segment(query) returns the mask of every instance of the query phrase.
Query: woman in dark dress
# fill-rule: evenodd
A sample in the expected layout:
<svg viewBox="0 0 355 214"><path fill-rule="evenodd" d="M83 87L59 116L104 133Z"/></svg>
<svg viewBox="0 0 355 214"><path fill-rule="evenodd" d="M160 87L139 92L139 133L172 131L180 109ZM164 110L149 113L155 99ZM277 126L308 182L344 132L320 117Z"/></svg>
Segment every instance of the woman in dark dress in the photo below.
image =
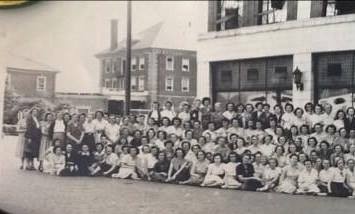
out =
<svg viewBox="0 0 355 214"><path fill-rule="evenodd" d="M165 152L160 152L158 155L158 160L155 164L152 171L150 172L150 176L152 181L161 182L165 182L168 176L169 167L170 165L170 161L167 160Z"/></svg>
<svg viewBox="0 0 355 214"><path fill-rule="evenodd" d="M30 112L30 115L26 122L25 143L24 152L24 156L27 162L26 169L27 170L35 170L33 162L34 158L38 158L39 154L39 150L41 139L41 134L42 136L40 124L38 117L39 116L39 112L37 108L33 108Z"/></svg>
<svg viewBox="0 0 355 214"><path fill-rule="evenodd" d="M248 155L244 155L242 159L242 163L237 166L236 168L237 176L238 180L242 183L242 189L245 190L252 191L256 191L257 188L261 188L262 186L261 180L253 174L255 174L255 171L253 166L250 162L250 156Z"/></svg>
<svg viewBox="0 0 355 214"><path fill-rule="evenodd" d="M90 166L94 163L94 157L91 152L90 153L89 147L87 144L83 144L81 150L82 151L79 151L77 160L78 168L78 175L81 176L89 176L90 174L90 169L89 171Z"/></svg>

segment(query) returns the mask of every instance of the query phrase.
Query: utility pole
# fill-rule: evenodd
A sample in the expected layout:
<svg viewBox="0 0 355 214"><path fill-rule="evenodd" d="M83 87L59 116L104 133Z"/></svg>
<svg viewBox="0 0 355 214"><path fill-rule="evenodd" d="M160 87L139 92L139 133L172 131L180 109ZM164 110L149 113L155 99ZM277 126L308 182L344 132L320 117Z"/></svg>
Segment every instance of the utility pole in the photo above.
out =
<svg viewBox="0 0 355 214"><path fill-rule="evenodd" d="M127 1L127 30L126 49L126 61L125 80L125 99L124 112L126 116L130 114L131 91L131 28L132 8L132 3L131 1Z"/></svg>

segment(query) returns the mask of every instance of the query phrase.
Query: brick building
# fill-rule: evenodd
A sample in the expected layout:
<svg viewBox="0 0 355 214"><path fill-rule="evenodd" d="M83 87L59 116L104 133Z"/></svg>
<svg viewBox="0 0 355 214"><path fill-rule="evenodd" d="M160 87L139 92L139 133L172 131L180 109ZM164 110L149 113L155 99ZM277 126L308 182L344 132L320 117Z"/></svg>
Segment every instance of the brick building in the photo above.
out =
<svg viewBox="0 0 355 214"><path fill-rule="evenodd" d="M177 37L170 37L167 26L163 23L158 23L132 37L131 81L131 109L150 109L151 103L155 101L163 102L170 99L176 106L183 101L190 101L194 99L196 95L196 74L197 70L196 53L194 50L183 49L179 43L184 42L184 37L180 37L177 41L170 40ZM124 80L124 74L126 63L125 59L126 55L126 40L117 41L117 20L111 20L111 43L110 48L97 54L96 56L100 62L100 70L101 76L100 83L101 93L108 99L108 112L113 113L122 113L125 93Z"/></svg>
<svg viewBox="0 0 355 214"><path fill-rule="evenodd" d="M239 1L210 1L208 7L208 16L207 31L199 36L198 82L197 97L210 96L215 100L225 103L229 101L238 102L252 102L263 101L271 104L282 103L292 100L296 106L303 106L307 101L318 102L328 102L337 107L344 105L353 105L355 76L355 8L354 1L323 0L311 1L269 0ZM294 74L296 70L301 72L301 78Z"/></svg>
<svg viewBox="0 0 355 214"><path fill-rule="evenodd" d="M11 88L13 92L22 97L31 98L44 98L53 101L55 97L55 93L56 77L58 71L48 66L38 62L32 60L32 59L20 57L16 57L13 62L9 62L6 68L7 76L7 87Z"/></svg>

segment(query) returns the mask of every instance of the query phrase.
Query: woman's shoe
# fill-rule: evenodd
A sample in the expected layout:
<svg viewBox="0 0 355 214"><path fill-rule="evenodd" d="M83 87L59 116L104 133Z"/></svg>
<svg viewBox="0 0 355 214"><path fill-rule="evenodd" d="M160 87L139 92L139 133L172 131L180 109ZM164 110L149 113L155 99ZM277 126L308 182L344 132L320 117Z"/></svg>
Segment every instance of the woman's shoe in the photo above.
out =
<svg viewBox="0 0 355 214"><path fill-rule="evenodd" d="M19 169L22 170L24 169L23 165L21 165Z"/></svg>

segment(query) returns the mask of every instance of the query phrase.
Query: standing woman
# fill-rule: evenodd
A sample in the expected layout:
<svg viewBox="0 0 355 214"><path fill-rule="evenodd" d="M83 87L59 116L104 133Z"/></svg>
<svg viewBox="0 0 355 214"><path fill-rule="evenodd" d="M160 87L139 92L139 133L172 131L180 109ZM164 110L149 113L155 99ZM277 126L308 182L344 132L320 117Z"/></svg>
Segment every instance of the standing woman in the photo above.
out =
<svg viewBox="0 0 355 214"><path fill-rule="evenodd" d="M76 152L80 151L81 147L81 143L83 139L84 135L84 131L83 124L85 120L85 115L81 114L79 117L79 115L75 115L73 118L72 123L69 124L67 128L67 143L72 144L73 146L73 150Z"/></svg>
<svg viewBox="0 0 355 214"><path fill-rule="evenodd" d="M25 154L25 158L27 159L26 170L35 170L33 162L34 158L38 158L41 138L41 130L40 123L38 117L39 112L37 108L33 108L30 112L30 115L26 123L26 130L25 135L26 141L24 150Z"/></svg>
<svg viewBox="0 0 355 214"><path fill-rule="evenodd" d="M107 121L103 119L104 113L101 111L96 111L95 114L95 119L93 120L95 133L95 140L97 144L100 140L101 135L105 133L104 132L106 126L108 122Z"/></svg>
<svg viewBox="0 0 355 214"><path fill-rule="evenodd" d="M92 114L88 114L86 120L83 125L84 131L83 144L84 144L88 145L90 152L94 152L96 148L95 143L95 129L93 121L93 116Z"/></svg>
<svg viewBox="0 0 355 214"><path fill-rule="evenodd" d="M39 153L39 171L43 172L43 160L44 162L46 152L51 145L52 141L52 137L50 133L50 128L54 122L54 118L52 113L47 113L45 116L44 121L41 121L41 129L42 135Z"/></svg>
<svg viewBox="0 0 355 214"><path fill-rule="evenodd" d="M53 129L53 139L59 139L62 144L61 147L63 150L65 147L65 136L66 126L63 119L63 114L62 112L58 112L56 115L56 118L54 122Z"/></svg>
<svg viewBox="0 0 355 214"><path fill-rule="evenodd" d="M24 159L25 161L24 154L25 138L26 126L26 122L29 114L28 113L28 109L24 109L23 112L22 118L19 119L17 126L18 138L18 142L16 150L16 156L20 158L21 159L21 163L20 167L21 171L24 167Z"/></svg>

